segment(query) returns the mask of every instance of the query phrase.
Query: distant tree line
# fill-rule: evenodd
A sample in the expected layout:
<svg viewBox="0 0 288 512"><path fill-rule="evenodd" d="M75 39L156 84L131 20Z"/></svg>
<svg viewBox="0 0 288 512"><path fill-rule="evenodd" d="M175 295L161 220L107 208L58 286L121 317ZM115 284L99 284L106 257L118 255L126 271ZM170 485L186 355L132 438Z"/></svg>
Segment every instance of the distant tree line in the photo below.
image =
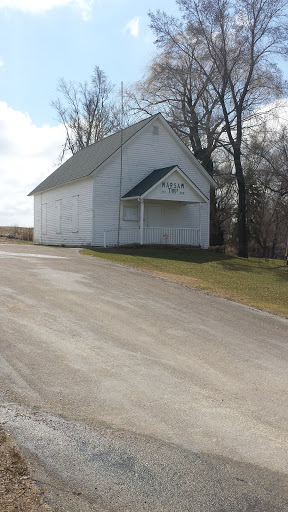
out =
<svg viewBox="0 0 288 512"><path fill-rule="evenodd" d="M229 245L237 247L239 256L246 257L250 255L269 258L282 257L286 247L288 231L288 148L287 127L277 117L277 100L287 97L287 85L277 64L279 58L288 57L287 12L287 0L176 0L182 17L176 18L159 11L149 13L151 26L156 38L157 53L148 67L142 80L125 90L125 103L126 123L160 111L219 186L211 199L211 245ZM119 128L121 123L119 99L111 101L112 87L103 71L96 66L89 85L61 82L58 87L62 97L52 103L66 129L66 140L62 155L69 151L73 153Z"/></svg>

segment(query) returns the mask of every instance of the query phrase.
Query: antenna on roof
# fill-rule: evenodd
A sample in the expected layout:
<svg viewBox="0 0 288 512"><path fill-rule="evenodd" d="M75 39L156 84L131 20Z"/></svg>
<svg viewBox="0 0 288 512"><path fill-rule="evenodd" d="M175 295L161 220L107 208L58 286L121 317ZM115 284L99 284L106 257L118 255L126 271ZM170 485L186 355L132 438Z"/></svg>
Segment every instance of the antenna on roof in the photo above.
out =
<svg viewBox="0 0 288 512"><path fill-rule="evenodd" d="M120 129L121 127L120 134L120 174L119 195L119 201L118 222L117 244L118 248L119 247L120 241L120 233L121 211L121 207L122 185L123 163L123 135L124 113L124 101L123 84L123 80L121 83L121 104L120 125Z"/></svg>
<svg viewBox="0 0 288 512"><path fill-rule="evenodd" d="M123 80L121 83L121 128L123 128L124 120L124 97Z"/></svg>

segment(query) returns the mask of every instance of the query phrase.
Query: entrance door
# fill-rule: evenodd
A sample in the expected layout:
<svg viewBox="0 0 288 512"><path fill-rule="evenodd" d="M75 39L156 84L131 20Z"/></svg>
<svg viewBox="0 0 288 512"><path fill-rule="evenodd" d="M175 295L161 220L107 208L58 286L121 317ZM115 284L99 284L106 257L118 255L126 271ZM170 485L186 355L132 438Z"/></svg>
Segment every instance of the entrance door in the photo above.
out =
<svg viewBox="0 0 288 512"><path fill-rule="evenodd" d="M162 227L162 207L159 205L155 205L147 204L149 205L145 205L145 226L148 227Z"/></svg>

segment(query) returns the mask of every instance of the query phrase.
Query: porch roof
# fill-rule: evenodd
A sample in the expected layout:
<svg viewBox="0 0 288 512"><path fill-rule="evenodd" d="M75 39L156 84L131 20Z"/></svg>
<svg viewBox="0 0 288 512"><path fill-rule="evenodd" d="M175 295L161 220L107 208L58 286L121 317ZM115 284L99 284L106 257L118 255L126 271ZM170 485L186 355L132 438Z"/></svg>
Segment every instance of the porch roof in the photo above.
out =
<svg viewBox="0 0 288 512"><path fill-rule="evenodd" d="M192 186L195 191L207 201L208 199L192 180L175 164L171 166L154 170L123 196L122 195L122 199L140 198L146 195L148 191L149 191L166 176L174 171L172 170L177 170Z"/></svg>
<svg viewBox="0 0 288 512"><path fill-rule="evenodd" d="M141 181L135 186L127 193L122 198L140 197L153 187L157 183L176 167L176 165L171 166L154 170L145 178Z"/></svg>

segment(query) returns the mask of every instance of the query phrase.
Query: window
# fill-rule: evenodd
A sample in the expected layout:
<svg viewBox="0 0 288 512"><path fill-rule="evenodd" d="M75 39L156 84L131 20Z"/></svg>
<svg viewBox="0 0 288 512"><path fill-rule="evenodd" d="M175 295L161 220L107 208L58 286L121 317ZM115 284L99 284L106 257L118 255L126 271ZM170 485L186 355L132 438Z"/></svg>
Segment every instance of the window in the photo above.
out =
<svg viewBox="0 0 288 512"><path fill-rule="evenodd" d="M159 127L155 125L153 126L153 130L152 134L157 136L159 133Z"/></svg>
<svg viewBox="0 0 288 512"><path fill-rule="evenodd" d="M61 233L61 213L62 205L62 201L61 199L56 201L56 233L59 234Z"/></svg>
<svg viewBox="0 0 288 512"><path fill-rule="evenodd" d="M138 221L138 208L137 206L131 207L130 206L128 207L124 206L123 211L123 220L126 221Z"/></svg>
<svg viewBox="0 0 288 512"><path fill-rule="evenodd" d="M79 195L77 195L72 197L72 232L75 233L79 231Z"/></svg>
<svg viewBox="0 0 288 512"><path fill-rule="evenodd" d="M47 234L47 203L43 203L45 204L42 204L42 234L45 235Z"/></svg>

